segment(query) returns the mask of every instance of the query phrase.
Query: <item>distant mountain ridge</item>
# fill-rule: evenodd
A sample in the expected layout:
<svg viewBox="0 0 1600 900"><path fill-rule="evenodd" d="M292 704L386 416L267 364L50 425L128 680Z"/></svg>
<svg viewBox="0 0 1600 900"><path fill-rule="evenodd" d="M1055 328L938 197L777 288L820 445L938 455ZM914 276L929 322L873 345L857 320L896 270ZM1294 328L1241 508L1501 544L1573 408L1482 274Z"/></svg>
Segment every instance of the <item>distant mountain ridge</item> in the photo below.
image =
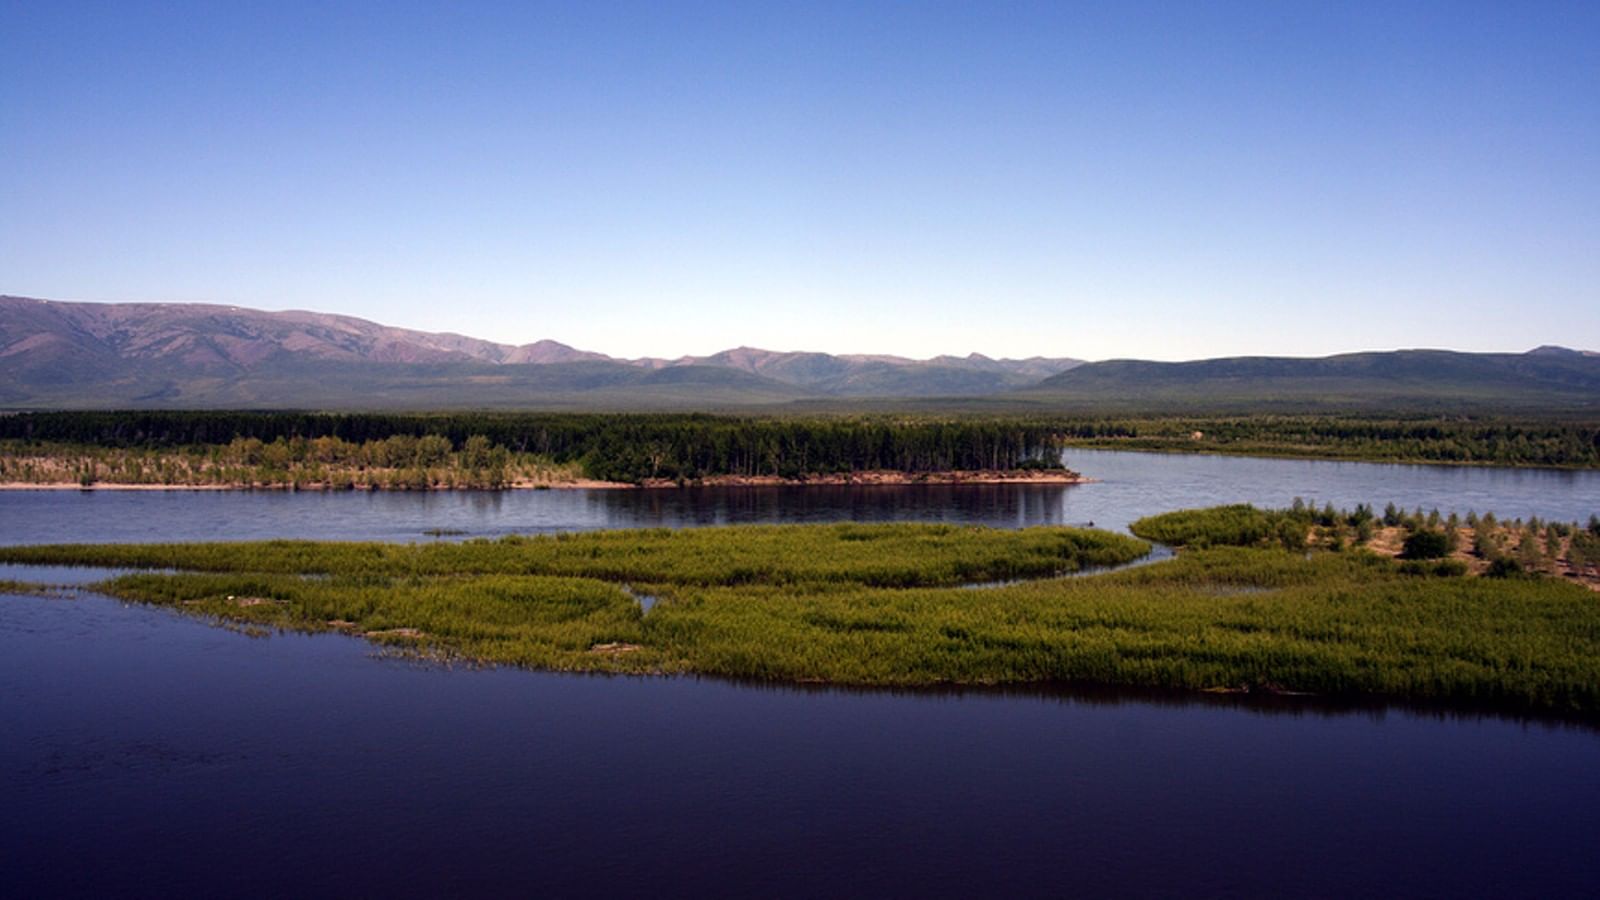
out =
<svg viewBox="0 0 1600 900"><path fill-rule="evenodd" d="M1128 408L1170 411L1221 411L1235 409L1362 409L1393 408L1417 411L1484 410L1526 408L1600 410L1600 354L1545 345L1527 353L1470 353L1442 350L1404 350L1342 354L1319 358L1240 357L1180 362L1115 360L1093 363L1045 378L1022 394L1064 405L1110 401Z"/></svg>
<svg viewBox="0 0 1600 900"><path fill-rule="evenodd" d="M0 408L100 408L121 407L392 409L492 408L675 409L753 408L802 403L808 408L888 408L1066 412L1450 411L1564 410L1600 414L1600 354L1546 345L1525 353L1465 353L1442 350L1407 350L1343 354L1320 358L1241 357L1179 362L1121 360L1087 363L1069 358L992 359L978 354L918 360L889 355L837 355L741 347L702 357L620 359L549 340L516 346L455 334L414 331L346 316L304 311L271 312L219 305L78 303L0 296Z"/></svg>
<svg viewBox="0 0 1600 900"><path fill-rule="evenodd" d="M610 359L602 354L585 352L548 339L519 347L447 333L430 333L386 326L354 317L297 310L270 312L222 305L137 303L115 304L60 302L0 295L0 359L20 355L45 358L72 351L86 355L150 360L175 359L189 366L250 368L275 357L287 354L326 361L424 363L479 361L500 364L572 362Z"/></svg>
<svg viewBox="0 0 1600 900"><path fill-rule="evenodd" d="M1081 363L1074 359L995 360L978 354L921 361L898 357L772 351L743 347L704 357L620 359L549 340L514 346L450 333L433 333L393 327L353 317L299 310L274 312L220 305L139 303L105 304L0 296L0 403L80 402L74 389L94 386L96 400L116 398L120 402L270 403L254 388L298 372L324 371L367 384L381 367L431 367L437 380L463 379L496 402L512 402L516 384L551 395L637 388L649 395L672 385L709 384L723 392L744 390L758 403L804 396L977 396L1025 386ZM517 371L526 366L563 366L580 363L591 367L534 373ZM285 396L283 403L308 402L329 392L325 385L301 397Z"/></svg>

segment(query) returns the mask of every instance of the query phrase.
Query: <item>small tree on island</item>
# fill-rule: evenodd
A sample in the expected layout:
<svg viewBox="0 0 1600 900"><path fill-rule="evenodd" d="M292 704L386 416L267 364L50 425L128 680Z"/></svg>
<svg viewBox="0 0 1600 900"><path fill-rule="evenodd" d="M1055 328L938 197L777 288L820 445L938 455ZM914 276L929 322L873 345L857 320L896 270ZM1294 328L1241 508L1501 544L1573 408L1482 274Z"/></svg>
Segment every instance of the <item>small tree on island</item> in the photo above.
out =
<svg viewBox="0 0 1600 900"><path fill-rule="evenodd" d="M1411 533L1404 541L1400 558L1409 560L1436 559L1448 556L1454 549L1454 542L1448 533L1425 529L1420 529Z"/></svg>

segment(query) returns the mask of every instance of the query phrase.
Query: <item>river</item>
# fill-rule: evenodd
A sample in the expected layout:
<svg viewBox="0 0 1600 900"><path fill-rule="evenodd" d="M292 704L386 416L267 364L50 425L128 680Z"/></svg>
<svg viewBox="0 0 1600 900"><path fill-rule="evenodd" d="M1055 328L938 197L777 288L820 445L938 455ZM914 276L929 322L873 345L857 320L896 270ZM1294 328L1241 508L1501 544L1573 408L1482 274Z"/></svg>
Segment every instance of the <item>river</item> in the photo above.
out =
<svg viewBox="0 0 1600 900"><path fill-rule="evenodd" d="M1591 724L1389 706L1347 707L1304 698L1268 700L1108 691L850 691L749 685L694 678L620 678L488 669L445 669L378 655L370 644L335 635L253 635L86 593L67 597L0 597L0 895L573 894L632 889L659 895L841 896L1104 895L1581 895L1600 885L1600 731ZM642 525L688 526L742 522L923 519L1014 526L1051 522L1120 528L1137 515L1217 502L1363 502L1573 520L1600 510L1600 474L1069 451L1068 463L1099 481L1089 485L403 494L31 492L0 494L0 543L284 537L426 540L429 528L483 535Z"/></svg>
<svg viewBox="0 0 1600 900"><path fill-rule="evenodd" d="M1537 516L1548 520L1583 521L1600 510L1600 472L1378 464L1074 449L1064 454L1066 463L1096 481L1080 485L730 487L651 490L570 490L410 493L399 492L169 491L17 491L0 494L0 544L289 538L424 541L431 530L474 536L611 528L838 521L935 521L1014 527L1042 524L1089 524L1119 530L1138 517L1171 510L1238 502L1287 507L1295 497L1349 508L1360 502L1448 512L1493 511L1502 518Z"/></svg>

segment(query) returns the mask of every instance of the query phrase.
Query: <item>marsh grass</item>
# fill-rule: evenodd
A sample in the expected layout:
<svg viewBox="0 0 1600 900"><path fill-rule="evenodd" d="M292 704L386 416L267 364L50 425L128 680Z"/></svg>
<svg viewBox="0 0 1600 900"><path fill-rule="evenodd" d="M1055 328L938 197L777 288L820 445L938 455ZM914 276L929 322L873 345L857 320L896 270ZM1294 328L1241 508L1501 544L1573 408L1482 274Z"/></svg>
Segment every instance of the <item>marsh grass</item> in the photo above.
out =
<svg viewBox="0 0 1600 900"><path fill-rule="evenodd" d="M125 599L177 608L187 613L237 623L301 631L346 631L395 648L426 650L449 657L553 669L612 670L611 659L588 653L594 645L615 642L636 643L640 638L640 606L618 586L591 579L538 576L406 577L341 576L312 580L293 575L246 573L183 573L171 575L135 574L113 579L98 588ZM647 653L633 662L654 664L657 654Z"/></svg>
<svg viewBox="0 0 1600 900"><path fill-rule="evenodd" d="M1147 554L1149 545L1134 538L1086 529L1047 527L1010 530L935 524L838 524L814 526L747 526L677 530L655 529L579 533L418 545L295 541L122 545L61 545L0 548L0 562L75 564L196 571L367 576L560 575L623 582L711 585L793 585L832 581L879 587L937 586L1065 574L1087 567L1123 564Z"/></svg>
<svg viewBox="0 0 1600 900"><path fill-rule="evenodd" d="M1244 504L1192 510L1184 510L1141 518L1130 525L1130 530L1144 538L1168 544L1201 547L1214 545L1245 546L1263 542L1276 534L1276 527L1284 516Z"/></svg>
<svg viewBox="0 0 1600 900"><path fill-rule="evenodd" d="M837 590L799 596L714 589L691 591L645 623L648 639L693 662L696 670L731 676L876 684L1082 682L1199 689L1260 689L1444 699L1593 712L1599 695L1600 614L1587 591L1557 582L1405 578L1394 563L1365 553L1306 557L1274 550L1216 548L1121 573L960 594L944 590L875 591Z"/></svg>
<svg viewBox="0 0 1600 900"><path fill-rule="evenodd" d="M54 586L14 580L0 579L0 595L21 595L48 596L62 593L62 589Z"/></svg>
<svg viewBox="0 0 1600 900"><path fill-rule="evenodd" d="M1430 568L1417 578L1396 562L1361 549L1292 551L1261 544L1190 549L1173 560L1080 578L1042 577L1087 566L1132 561L1148 549L1141 541L1100 532L1055 527L1008 531L935 525L831 525L629 531L437 545L269 543L3 548L0 560L175 568L188 572L126 575L99 586L110 594L227 621L266 627L348 631L402 649L493 663L610 672L693 672L748 679L869 685L989 684L1071 682L1196 689L1302 691L1333 695L1376 695L1593 714L1600 710L1600 605L1589 590L1556 580L1467 578ZM1012 577L1039 579L974 592L961 584ZM645 615L624 587L660 600ZM1232 512L1212 518L1229 528L1251 520Z"/></svg>

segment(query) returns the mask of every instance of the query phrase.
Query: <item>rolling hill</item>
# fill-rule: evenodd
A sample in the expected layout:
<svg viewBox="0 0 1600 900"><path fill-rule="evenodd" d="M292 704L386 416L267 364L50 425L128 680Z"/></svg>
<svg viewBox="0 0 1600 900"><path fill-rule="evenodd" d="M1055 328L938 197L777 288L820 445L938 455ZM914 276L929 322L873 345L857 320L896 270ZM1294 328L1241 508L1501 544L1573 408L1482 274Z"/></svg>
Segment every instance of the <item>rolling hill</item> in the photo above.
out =
<svg viewBox="0 0 1600 900"><path fill-rule="evenodd" d="M706 357L619 359L548 340L512 346L463 336L395 328L357 318L306 311L272 312L203 304L107 304L63 302L0 296L0 405L16 407L201 406L612 406L731 406L777 403L800 398L884 396L979 396L1020 387L1080 363L1070 359L993 360L980 355L924 361L888 356L840 356L740 348Z"/></svg>
<svg viewBox="0 0 1600 900"><path fill-rule="evenodd" d="M1331 410L1395 410L1419 412L1490 411L1523 409L1600 411L1600 355L1548 346L1525 353L1469 353L1439 350L1406 350L1344 354L1320 358L1241 357L1182 362L1115 360L1087 364L1047 378L1015 395L1046 404L1079 408L1124 409L1145 412L1238 412Z"/></svg>
<svg viewBox="0 0 1600 900"><path fill-rule="evenodd" d="M1319 358L1245 357L1179 362L1120 360L1086 363L1070 358L993 359L977 354L918 360L886 355L840 355L738 348L703 357L621 359L547 340L521 345L397 328L351 317L304 311L272 312L201 304L98 304L0 297L0 408L277 408L388 409L484 408L691 409L771 408L1142 413L1571 411L1600 414L1600 355L1547 346L1522 354L1414 350L1356 353Z"/></svg>

